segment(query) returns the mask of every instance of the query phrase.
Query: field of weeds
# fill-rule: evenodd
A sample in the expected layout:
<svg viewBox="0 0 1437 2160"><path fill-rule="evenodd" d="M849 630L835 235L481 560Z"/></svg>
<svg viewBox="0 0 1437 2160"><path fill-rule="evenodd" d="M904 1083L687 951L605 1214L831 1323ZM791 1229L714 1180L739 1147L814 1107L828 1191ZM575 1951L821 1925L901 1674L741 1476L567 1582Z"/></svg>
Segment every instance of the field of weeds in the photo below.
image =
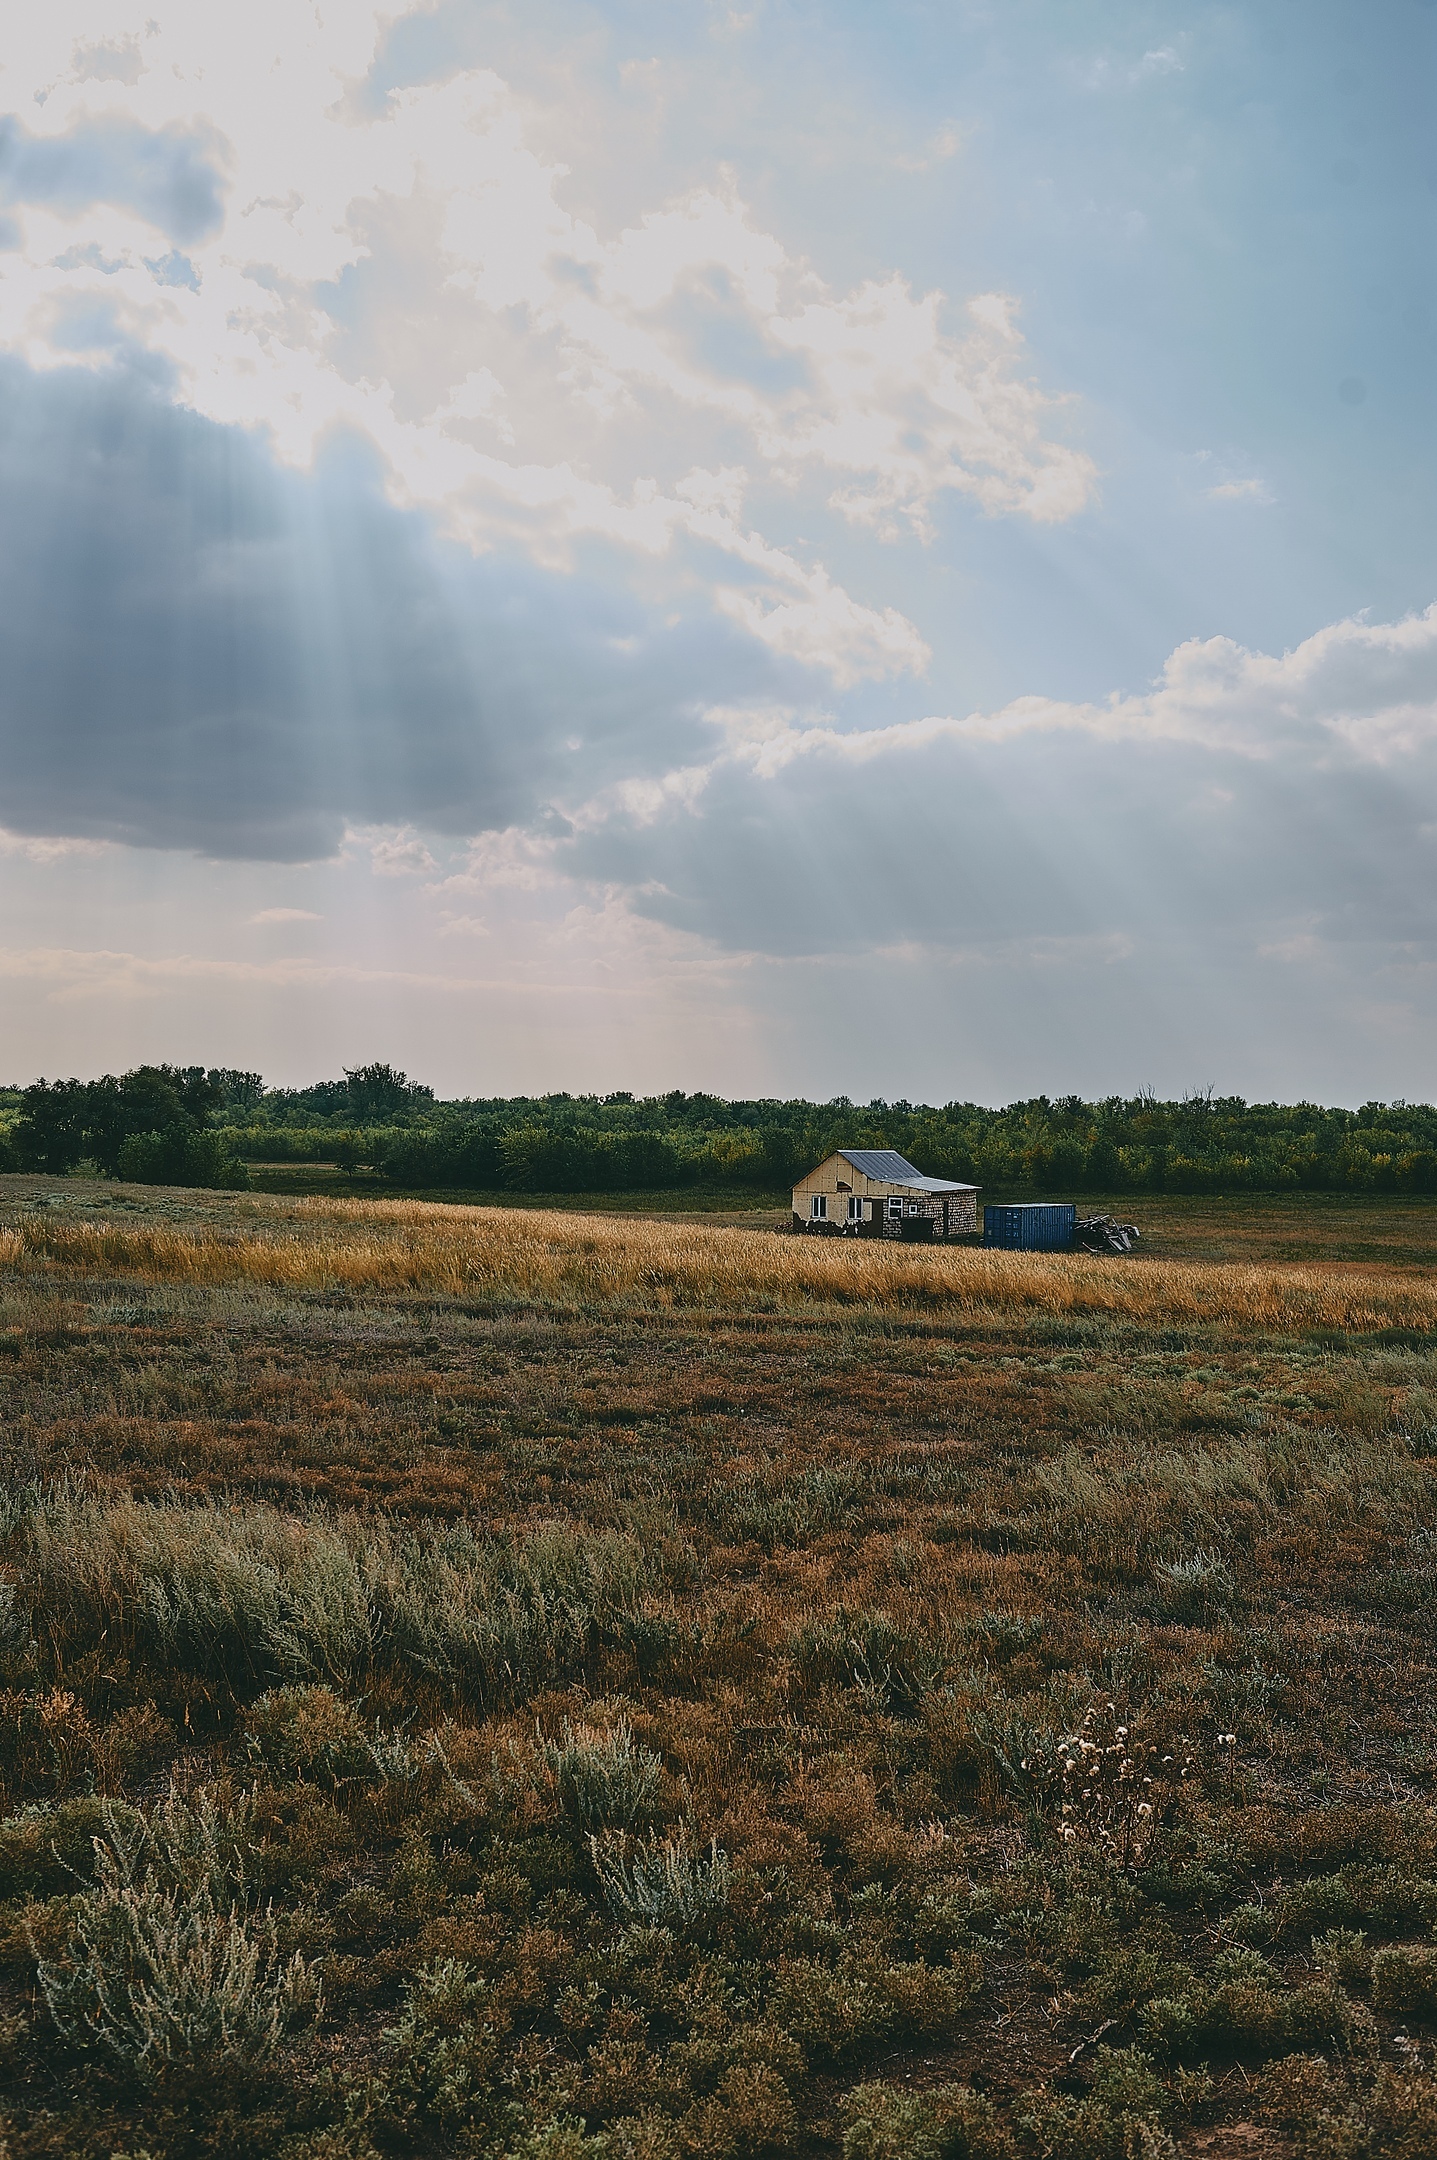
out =
<svg viewBox="0 0 1437 2160"><path fill-rule="evenodd" d="M1158 2160L1170 2154L1416 2160L1437 2154L1437 1281L1412 1266L1081 1260L881 1248L569 1213L37 1186L0 1183L0 2126L11 2160L239 2160L689 2160Z"/></svg>

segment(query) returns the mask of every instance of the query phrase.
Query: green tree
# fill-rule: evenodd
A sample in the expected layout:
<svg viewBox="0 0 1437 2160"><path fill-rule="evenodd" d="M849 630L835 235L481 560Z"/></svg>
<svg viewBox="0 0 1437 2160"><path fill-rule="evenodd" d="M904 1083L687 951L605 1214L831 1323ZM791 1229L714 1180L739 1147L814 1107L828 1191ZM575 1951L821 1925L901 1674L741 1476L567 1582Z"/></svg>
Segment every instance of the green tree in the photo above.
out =
<svg viewBox="0 0 1437 2160"><path fill-rule="evenodd" d="M433 1090L419 1083L410 1082L406 1074L385 1063L373 1063L356 1068L344 1068L344 1077L350 1106L357 1117L366 1119L383 1118L421 1102L433 1102Z"/></svg>
<svg viewBox="0 0 1437 2160"><path fill-rule="evenodd" d="M23 1091L21 1116L13 1129L12 1142L22 1167L57 1174L66 1173L85 1156L90 1085L75 1079L50 1082L42 1078Z"/></svg>

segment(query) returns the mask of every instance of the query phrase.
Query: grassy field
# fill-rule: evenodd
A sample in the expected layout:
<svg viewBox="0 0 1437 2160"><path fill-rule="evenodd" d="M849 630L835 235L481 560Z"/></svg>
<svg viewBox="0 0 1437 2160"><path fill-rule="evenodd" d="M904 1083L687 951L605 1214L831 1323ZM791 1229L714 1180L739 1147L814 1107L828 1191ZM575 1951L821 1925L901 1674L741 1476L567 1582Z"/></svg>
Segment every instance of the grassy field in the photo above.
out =
<svg viewBox="0 0 1437 2160"><path fill-rule="evenodd" d="M523 2160L839 2160L1429 2159L1437 2150L1437 1292L1430 1204L1142 1201L1143 1259L1095 1261L791 1239L683 1209L436 1208L412 1201L205 1194L0 1179L0 2153L44 2160L373 2160L406 2154Z"/></svg>
<svg viewBox="0 0 1437 2160"><path fill-rule="evenodd" d="M1141 1225L1144 1256L1214 1260L1260 1259L1437 1266L1437 1205L1430 1197L1308 1192L1294 1194L1221 1197L1083 1194L1077 1202L1081 1213L1103 1212ZM685 1222L693 1218L751 1229L787 1229L790 1218L789 1194L688 1188L671 1192L558 1195L433 1191L416 1196L442 1203L589 1213L627 1218ZM288 1197L405 1197L364 1173L351 1177L331 1165L253 1165L255 1190ZM1031 1194L998 1190L982 1193L980 1203L1030 1198Z"/></svg>

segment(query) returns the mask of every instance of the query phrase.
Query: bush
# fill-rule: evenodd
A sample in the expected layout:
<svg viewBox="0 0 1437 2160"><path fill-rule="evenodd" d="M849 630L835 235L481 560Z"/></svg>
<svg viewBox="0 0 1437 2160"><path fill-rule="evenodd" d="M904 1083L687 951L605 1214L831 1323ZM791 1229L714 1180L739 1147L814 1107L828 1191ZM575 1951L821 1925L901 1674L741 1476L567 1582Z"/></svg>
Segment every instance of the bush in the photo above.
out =
<svg viewBox="0 0 1437 2160"><path fill-rule="evenodd" d="M1437 1926L1437 1882L1399 1864L1348 1866L1331 1875L1309 1878L1276 1893L1266 1904L1239 1907L1232 1917L1229 1931L1247 1943L1301 1941L1323 1929L1350 1928L1366 1921L1387 1934Z"/></svg>
<svg viewBox="0 0 1437 2160"><path fill-rule="evenodd" d="M990 2102L964 2085L946 2083L918 2093L875 2082L858 2085L844 2097L841 2110L844 2127L842 2160L1008 2160L1014 2149Z"/></svg>
<svg viewBox="0 0 1437 2160"><path fill-rule="evenodd" d="M520 2135L506 2146L502 2160L608 2160L615 2150L604 2133L588 2134L581 2119L559 2116Z"/></svg>
<svg viewBox="0 0 1437 2160"><path fill-rule="evenodd" d="M492 2080L498 2054L489 1985L470 1962L448 1957L426 1965L405 1985L403 2009L397 2023L383 2032L378 2067L359 2086L355 2096L365 2112L393 2134L410 2141L418 2133L452 2134L492 2122L497 2106Z"/></svg>
<svg viewBox="0 0 1437 2160"><path fill-rule="evenodd" d="M252 1762L289 1777L327 1784L374 1767L369 1737L356 1709L326 1686L293 1686L266 1693L251 1706L245 1718L247 1748Z"/></svg>
<svg viewBox="0 0 1437 2160"><path fill-rule="evenodd" d="M541 1742L539 1758L571 1827L585 1835L605 1830L631 1830L653 1818L663 1775L660 1757L634 1743L628 1723L621 1719L610 1732L564 1721L561 1740Z"/></svg>
<svg viewBox="0 0 1437 2160"><path fill-rule="evenodd" d="M840 1606L832 1619L813 1622L803 1630L794 1645L795 1669L802 1685L810 1692L828 1684L855 1688L877 1706L904 1715L914 1714L942 1669L941 1651L925 1637L896 1623L882 1610L849 1613Z"/></svg>
<svg viewBox="0 0 1437 2160"><path fill-rule="evenodd" d="M140 1818L122 1803L108 1802L95 1795L86 1795L55 1805L40 1803L22 1808L0 1824L0 1899L14 1901L47 1898L65 1893L93 1876L96 1839L116 1825L127 1837L134 1834Z"/></svg>
<svg viewBox="0 0 1437 2160"><path fill-rule="evenodd" d="M259 2068L294 2022L320 2006L319 1983L298 1952L283 1963L271 1912L243 1909L244 1842L253 1818L245 1806L223 1815L205 1800L193 1808L175 1798L150 1822L106 1809L104 1834L94 1840L95 1885L74 1902L67 1956L60 1962L38 1959L39 1982L58 2029L74 2043L96 2045L127 2073L150 2085L181 2069L211 2075Z"/></svg>
<svg viewBox="0 0 1437 2160"><path fill-rule="evenodd" d="M1330 1975L1338 1984L1346 1987L1363 1986L1371 1981L1373 1966L1373 1952L1363 1932L1337 1928L1332 1930L1313 1943L1313 1958L1319 1969Z"/></svg>
<svg viewBox="0 0 1437 2160"><path fill-rule="evenodd" d="M116 1174L126 1182L241 1191L249 1186L249 1172L233 1150L229 1134L222 1130L171 1130L133 1135L124 1141L117 1152Z"/></svg>
<svg viewBox="0 0 1437 2160"><path fill-rule="evenodd" d="M496 1127L457 1121L408 1131L401 1129L379 1136L371 1152L374 1165L391 1182L411 1188L450 1188L491 1191L503 1183L503 1166Z"/></svg>
<svg viewBox="0 0 1437 2160"><path fill-rule="evenodd" d="M515 1125L503 1133L499 1146L504 1184L511 1189L532 1192L575 1192L666 1188L678 1185L688 1175L688 1164L667 1134L652 1131L624 1132L555 1129L541 1123Z"/></svg>
<svg viewBox="0 0 1437 2160"><path fill-rule="evenodd" d="M875 1952L853 1951L831 1966L813 1958L787 1957L781 1964L770 2004L771 2014L817 2059L836 2061L897 2035L936 2034L947 2030L981 1985L981 1964L970 1957L951 1971L918 1962L891 1962Z"/></svg>
<svg viewBox="0 0 1437 2160"><path fill-rule="evenodd" d="M1091 2091L1082 2098L1063 2096L1036 2104L1027 2119L1044 2152L1070 2160L1176 2160L1177 2150L1167 2128L1176 2112L1172 2096L1140 2049L1097 2050Z"/></svg>
<svg viewBox="0 0 1437 2160"><path fill-rule="evenodd" d="M589 1838L589 1848L604 1896L615 1915L660 1927L685 1928L713 1916L729 1904L732 1866L714 1838L707 1854L690 1852L684 1825L672 1836L661 1840L654 1836L631 1847L629 1836L620 1831Z"/></svg>
<svg viewBox="0 0 1437 2160"><path fill-rule="evenodd" d="M1161 2060L1174 2061L1210 2056L1261 2059L1298 2048L1320 2048L1347 2037L1354 2017L1351 2006L1329 1978L1296 1990L1286 1990L1267 1961L1251 1951L1236 1951L1215 1960L1206 1984L1148 2002L1139 2019L1144 2044Z"/></svg>
<svg viewBox="0 0 1437 2160"><path fill-rule="evenodd" d="M1426 2018L1437 2017L1437 1949L1419 1946L1390 1946L1377 1951L1371 1960L1372 2002L1379 2009L1403 2013L1415 2013Z"/></svg>

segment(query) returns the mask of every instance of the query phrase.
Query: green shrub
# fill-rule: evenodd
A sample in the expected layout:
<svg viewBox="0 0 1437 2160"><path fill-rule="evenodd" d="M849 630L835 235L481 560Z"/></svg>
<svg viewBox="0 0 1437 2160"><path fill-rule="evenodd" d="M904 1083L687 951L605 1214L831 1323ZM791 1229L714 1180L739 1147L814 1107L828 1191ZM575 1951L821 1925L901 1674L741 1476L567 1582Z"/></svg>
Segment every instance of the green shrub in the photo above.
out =
<svg viewBox="0 0 1437 2160"><path fill-rule="evenodd" d="M493 2081L504 2019L493 2019L490 1985L469 1962L448 1957L425 1966L405 1985L403 2009L395 2025L384 2031L375 2070L358 2082L355 2097L364 2110L392 2134L406 2139L436 2133L447 2136L496 2121L500 2107Z"/></svg>
<svg viewBox="0 0 1437 2160"><path fill-rule="evenodd" d="M1288 2131L1314 2127L1320 2118L1331 2120L1338 2114L1345 2114L1349 2090L1322 2056L1296 2053L1269 2064L1258 2085L1261 2119Z"/></svg>
<svg viewBox="0 0 1437 2160"><path fill-rule="evenodd" d="M652 1837L632 1845L627 1833L612 1830L587 1841L604 1896L615 1915L659 1927L681 1928L699 1923L723 1910L729 1902L733 1872L727 1855L713 1838L707 1854L691 1852L685 1827L681 1824L675 1834L663 1839Z"/></svg>
<svg viewBox="0 0 1437 2160"><path fill-rule="evenodd" d="M582 2120L560 2116L522 2134L504 2146L502 2160L608 2160L614 2151L611 2140L603 2134L588 2135Z"/></svg>
<svg viewBox="0 0 1437 2160"><path fill-rule="evenodd" d="M719 2079L716 2091L691 2111L683 2125L683 2147L710 2160L749 2160L749 2155L786 2153L794 2150L798 2125L792 2094L783 2076L768 2062L747 2060L731 2063Z"/></svg>
<svg viewBox="0 0 1437 2160"><path fill-rule="evenodd" d="M932 2034L947 2031L981 1985L981 1962L971 1958L953 1971L916 1962L891 1961L874 1952L853 1949L832 1965L815 1958L789 1957L782 1960L770 2000L770 2013L815 2059L838 2061L897 2034Z"/></svg>
<svg viewBox="0 0 1437 2160"><path fill-rule="evenodd" d="M248 1170L234 1151L229 1133L223 1130L171 1130L131 1135L119 1148L116 1166L117 1175L126 1182L226 1190L245 1190L250 1183Z"/></svg>
<svg viewBox="0 0 1437 2160"><path fill-rule="evenodd" d="M907 1715L915 1711L941 1671L941 1653L932 1641L894 1622L887 1612L880 1610L849 1612L840 1606L832 1618L810 1623L794 1643L794 1663L801 1684L811 1692L827 1684L855 1688L878 1707Z"/></svg>
<svg viewBox="0 0 1437 2160"><path fill-rule="evenodd" d="M690 1161L664 1132L652 1131L609 1132L590 1129L556 1128L542 1122L515 1124L502 1134L498 1146L503 1184L512 1190L549 1193L673 1188L692 1177Z"/></svg>
<svg viewBox="0 0 1437 2160"><path fill-rule="evenodd" d="M1338 1928L1330 1931L1313 1943L1313 1958L1319 1969L1329 1974L1339 1984L1347 1987L1367 1985L1371 1980L1373 1967L1373 1952L1364 1932Z"/></svg>
<svg viewBox="0 0 1437 2160"><path fill-rule="evenodd" d="M494 1191L505 1181L497 1129L465 1121L446 1121L428 1128L395 1130L370 1137L369 1158L391 1182L411 1188L444 1188Z"/></svg>
<svg viewBox="0 0 1437 2160"><path fill-rule="evenodd" d="M1371 1960L1372 2001L1379 2010L1414 2013L1426 2018L1437 2017L1437 1949L1421 1946L1392 1946L1379 1949Z"/></svg>
<svg viewBox="0 0 1437 2160"><path fill-rule="evenodd" d="M88 1794L56 1804L38 1803L23 1807L0 1824L0 1899L42 1899L72 1891L78 1882L87 1882L93 1874L96 1841L114 1824L124 1836L133 1835L139 1819L132 1808Z"/></svg>
<svg viewBox="0 0 1437 2160"><path fill-rule="evenodd" d="M1354 1864L1330 1874L1295 1883L1274 1894L1265 1904L1240 1906L1231 1917L1228 1931L1248 1943L1298 1942L1323 1930L1350 1928L1363 1924L1389 1933L1437 1926L1437 1882L1401 1864L1368 1865Z"/></svg>
<svg viewBox="0 0 1437 2160"><path fill-rule="evenodd" d="M326 1686L300 1685L269 1691L250 1706L245 1717L246 1748L253 1764L289 1777L328 1784L373 1768L372 1744L356 1709Z"/></svg>
<svg viewBox="0 0 1437 2160"><path fill-rule="evenodd" d="M626 1720L620 1719L610 1731L564 1721L561 1740L540 1743L539 1758L568 1821L577 1832L587 1835L606 1830L631 1830L651 1820L656 1809L662 1778L662 1763L655 1753L635 1743Z"/></svg>
<svg viewBox="0 0 1437 2160"><path fill-rule="evenodd" d="M1171 2094L1140 2049L1100 2049L1096 2052L1091 2090L1083 2097L1060 2096L1035 2104L1025 2117L1043 2152L1068 2160L1176 2160L1177 2148L1169 2133L1169 2125L1178 2111Z"/></svg>
<svg viewBox="0 0 1437 2160"><path fill-rule="evenodd" d="M959 2084L942 2084L917 2093L874 2081L854 2087L842 2100L843 2160L1008 2160L1014 2148L990 2101Z"/></svg>
<svg viewBox="0 0 1437 2160"><path fill-rule="evenodd" d="M98 2048L140 2083L153 2084L180 2070L210 2075L251 2071L263 2063L290 2027L321 2004L317 1978L298 1953L282 1961L273 1915L241 1905L245 1882L244 1846L253 1818L247 1805L222 1814L205 1799L193 1807L174 1797L153 1819L125 1818L107 1807L104 1834L94 1840L95 1886L75 1900L65 1960L38 1959L38 1979L55 2023L69 2041Z"/></svg>
<svg viewBox="0 0 1437 2160"><path fill-rule="evenodd" d="M1295 2049L1323 2046L1348 2035L1353 2013L1341 1991L1327 1978L1296 1990L1286 1990L1273 1968L1254 1951L1234 1951L1215 1961L1205 1981L1178 1995L1159 1998L1146 2005L1138 2021L1144 2045L1162 2062L1211 2056L1261 2059Z"/></svg>

